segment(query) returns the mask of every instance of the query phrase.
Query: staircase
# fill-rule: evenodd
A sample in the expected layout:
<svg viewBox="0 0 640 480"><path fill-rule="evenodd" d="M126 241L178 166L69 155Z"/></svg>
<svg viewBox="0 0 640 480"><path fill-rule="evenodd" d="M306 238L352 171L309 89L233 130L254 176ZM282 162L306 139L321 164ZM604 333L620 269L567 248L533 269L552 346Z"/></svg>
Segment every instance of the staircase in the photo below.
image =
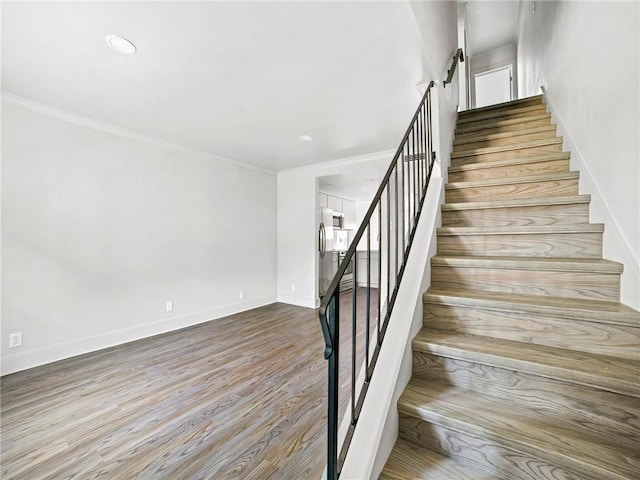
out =
<svg viewBox="0 0 640 480"><path fill-rule="evenodd" d="M589 195L578 195L578 173L569 171L569 158L540 96L464 112L459 115L436 255L432 260L432 287L424 295L424 327L413 341L413 376L397 404L400 416L399 437L380 479L492 479L615 480L640 478L640 313L619 303L621 264L602 259L602 225L588 223Z"/></svg>

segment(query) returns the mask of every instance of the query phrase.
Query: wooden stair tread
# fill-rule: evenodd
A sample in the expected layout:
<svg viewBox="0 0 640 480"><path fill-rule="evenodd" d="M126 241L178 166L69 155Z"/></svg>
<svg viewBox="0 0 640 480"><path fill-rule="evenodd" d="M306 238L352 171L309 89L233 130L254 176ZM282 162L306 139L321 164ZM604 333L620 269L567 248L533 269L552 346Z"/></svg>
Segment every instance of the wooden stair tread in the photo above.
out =
<svg viewBox="0 0 640 480"><path fill-rule="evenodd" d="M544 113L537 113L526 116L514 118L506 118L497 120L489 125L485 124L476 125L472 125L471 122L456 127L455 134L456 138L470 133L493 128L509 127L525 123L528 123L538 121L547 121L551 122L551 115L548 111Z"/></svg>
<svg viewBox="0 0 640 480"><path fill-rule="evenodd" d="M504 444L525 454L533 452L544 458L551 458L555 464L567 465L581 471L586 470L603 478L632 478L640 468L640 459L636 453L618 445L614 445L564 426L560 426L546 421L534 412L518 403L504 399L487 396L434 382L412 379L398 402L398 409L402 413L469 434L481 436L490 442Z"/></svg>
<svg viewBox="0 0 640 480"><path fill-rule="evenodd" d="M640 398L640 362L553 347L525 343L521 342L474 335L454 334L432 330L422 329L413 340L413 349L442 356L509 369L578 384Z"/></svg>
<svg viewBox="0 0 640 480"><path fill-rule="evenodd" d="M559 144L563 144L563 138L557 136L549 139L537 140L513 144L488 147L483 147L456 151L451 153L451 159L494 153L517 150L536 147Z"/></svg>
<svg viewBox="0 0 640 480"><path fill-rule="evenodd" d="M401 435L388 463L400 468L399 474L387 468L380 478L479 478L488 478L485 473L423 475L431 466L422 466L423 446L445 457L445 463L490 471L490 478L619 480L637 478L640 467L638 412L640 408L640 312L619 303L622 264L602 259L602 224L589 224L590 195L578 195L579 172L570 171L570 152L562 152L563 141L541 96L459 112L448 173L451 181L445 186L446 202L441 206L443 226L437 229L438 253L431 258L431 287L423 295L424 327L413 340L413 376L398 402Z"/></svg>
<svg viewBox="0 0 640 480"><path fill-rule="evenodd" d="M604 224L596 224L586 223L584 224L560 225L526 226L480 227L441 227L437 228L437 234L444 236L473 235L509 235L532 234L549 234L572 233L600 233L604 232Z"/></svg>
<svg viewBox="0 0 640 480"><path fill-rule="evenodd" d="M445 480L491 480L493 476L463 464L451 458L446 457L431 450L417 445L402 438L398 438L383 471L378 480Z"/></svg>
<svg viewBox="0 0 640 480"><path fill-rule="evenodd" d="M551 132L555 132L557 127L551 123L550 125L536 126L512 132L492 133L487 134L469 135L461 139L454 139L454 147L470 143L484 142L498 139L511 138L538 133Z"/></svg>
<svg viewBox="0 0 640 480"><path fill-rule="evenodd" d="M457 173L467 171L519 165L534 163L538 163L561 160L566 160L570 158L570 152L556 152L542 155L515 159L497 160L482 162L469 163L458 165L449 166L448 173Z"/></svg>
<svg viewBox="0 0 640 480"><path fill-rule="evenodd" d="M499 118L530 113L546 112L546 104L540 102L539 104L514 106L514 108L505 108L474 112L463 116L459 116L457 122L458 125L463 125L468 123L479 122Z"/></svg>
<svg viewBox="0 0 640 480"><path fill-rule="evenodd" d="M559 197L535 198L509 199L504 199L492 201L474 202L446 203L442 204L441 211L454 211L465 210L486 209L507 208L512 207L535 206L542 206L581 203L589 204L591 199L589 194L579 195Z"/></svg>
<svg viewBox="0 0 640 480"><path fill-rule="evenodd" d="M497 257L489 256L471 256L437 255L431 258L431 266L453 266L475 268L496 268L526 270L555 271L590 272L596 272L617 274L622 273L623 268L622 264L605 259L570 258L518 257L501 256Z"/></svg>
<svg viewBox="0 0 640 480"><path fill-rule="evenodd" d="M540 95L532 96L500 103L490 105L466 110L457 113L459 117L465 117L471 115L475 113L493 110L515 106L527 103L538 103L543 104L543 94Z"/></svg>
<svg viewBox="0 0 640 480"><path fill-rule="evenodd" d="M436 288L431 286L423 295L423 301L430 303L436 303L446 305L461 305L492 310L558 315L564 318L582 319L604 323L609 323L640 328L640 312L633 309L621 303L600 300L559 297L545 297L544 302L540 302L540 296L534 295L494 292L486 292L473 290Z"/></svg>
<svg viewBox="0 0 640 480"><path fill-rule="evenodd" d="M579 172L564 172L562 173L557 173L542 175L525 176L514 178L511 177L507 178L487 179L462 182L449 182L444 189L451 190L476 187L482 187L502 185L508 185L528 183L534 183L550 181L579 179Z"/></svg>

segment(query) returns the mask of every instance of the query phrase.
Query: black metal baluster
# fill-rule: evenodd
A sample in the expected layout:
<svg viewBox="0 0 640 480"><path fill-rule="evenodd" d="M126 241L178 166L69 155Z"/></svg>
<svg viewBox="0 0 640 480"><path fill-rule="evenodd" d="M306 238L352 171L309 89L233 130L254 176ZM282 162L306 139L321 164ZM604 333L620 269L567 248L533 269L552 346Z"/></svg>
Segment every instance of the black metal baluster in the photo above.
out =
<svg viewBox="0 0 640 480"><path fill-rule="evenodd" d="M428 182L427 161L428 156L427 153L427 139L429 134L427 122L426 117L426 112L427 106L426 101L423 105L422 114L424 130L423 137L423 149L424 155L423 160L424 182L424 187L425 189Z"/></svg>
<svg viewBox="0 0 640 480"><path fill-rule="evenodd" d="M388 183L387 186L387 249L387 287L386 294L387 300L386 304L385 319L383 325L383 329L386 329L386 324L390 314L389 308L390 304L389 299L390 301L390 250L391 218L390 213L391 209L390 198L390 187Z"/></svg>
<svg viewBox="0 0 640 480"><path fill-rule="evenodd" d="M412 132L411 134L412 138L413 160L413 171L414 175L413 180L413 202L414 206L413 213L413 217L414 221L412 225L412 231L414 230L416 225L417 211L418 205L416 201L417 192L418 188L417 179L417 164L415 160L415 128L412 128Z"/></svg>
<svg viewBox="0 0 640 480"><path fill-rule="evenodd" d="M381 344L381 307L382 297L381 293L382 287L382 221L382 198L380 198L378 208L378 294L377 317L377 343L379 347Z"/></svg>
<svg viewBox="0 0 640 480"><path fill-rule="evenodd" d="M421 119L420 110L419 111L417 121L417 127L418 131L417 136L417 142L418 154L417 163L418 167L419 191L419 198L421 198L422 194L423 177L422 166L422 146L421 142L422 136L422 129L423 131Z"/></svg>
<svg viewBox="0 0 640 480"><path fill-rule="evenodd" d="M371 279L370 277L371 257L370 239L371 235L371 222L369 221L367 228L367 276L366 299L366 326L365 334L366 338L365 349L366 364L365 362L366 381L370 381L369 360L370 320L370 301ZM356 263L356 270L357 268L357 261Z"/></svg>
<svg viewBox="0 0 640 480"><path fill-rule="evenodd" d="M406 250L405 244L406 232L405 226L406 222L406 210L405 203L406 187L405 178L406 162L404 158L402 158L402 219L402 250L403 254L402 256L404 261ZM404 152L404 146L403 149Z"/></svg>
<svg viewBox="0 0 640 480"><path fill-rule="evenodd" d="M409 204L408 215L409 230L410 232L413 224L413 209L414 207L412 199L413 199L413 167L412 160L410 156L410 143L408 138L406 143L407 151L408 177L408 200L407 198Z"/></svg>
<svg viewBox="0 0 640 480"><path fill-rule="evenodd" d="M353 426L357 422L356 409L356 398L355 394L356 386L356 364L357 336L357 271L352 264L353 276L352 301L352 371L351 394L351 423Z"/></svg>
<svg viewBox="0 0 640 480"><path fill-rule="evenodd" d="M422 167L424 178L423 185L423 189L426 189L427 179L426 161L427 157L427 136L428 134L426 120L426 103L424 103L422 109L421 114L423 126L423 135L422 139L423 151Z"/></svg>
<svg viewBox="0 0 640 480"><path fill-rule="evenodd" d="M395 263L394 267L395 273L396 278L397 278L399 269L398 258L398 250L400 242L399 243L398 235L399 231L398 226L399 224L398 215L398 164L396 161L395 172L395 221L394 225L395 235L394 234L395 242L394 246L395 256ZM397 280L394 284L394 290L398 289Z"/></svg>
<svg viewBox="0 0 640 480"><path fill-rule="evenodd" d="M339 474L338 467L338 422L339 408L338 404L339 392L339 288L332 297L333 309L330 302L327 308L327 314L330 336L332 340L332 352L328 360L328 454L327 479L337 479ZM329 313L333 311L333 316Z"/></svg>
<svg viewBox="0 0 640 480"><path fill-rule="evenodd" d="M429 106L428 113L429 142L428 147L428 152L429 156L428 163L428 176L430 177L432 171L433 165L433 144L432 121L432 113L431 94L430 89L427 94L427 101Z"/></svg>

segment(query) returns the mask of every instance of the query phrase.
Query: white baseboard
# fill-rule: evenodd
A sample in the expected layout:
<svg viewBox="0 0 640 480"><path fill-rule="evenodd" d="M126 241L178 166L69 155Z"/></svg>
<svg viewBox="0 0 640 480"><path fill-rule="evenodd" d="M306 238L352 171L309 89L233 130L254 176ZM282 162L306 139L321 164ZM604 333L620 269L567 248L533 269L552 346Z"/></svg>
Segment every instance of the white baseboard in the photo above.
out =
<svg viewBox="0 0 640 480"><path fill-rule="evenodd" d="M553 122L557 124L558 134L563 137L565 150L571 151L571 169L580 171L579 189L581 193L591 194L590 215L590 221L602 222L606 225L603 240L603 253L605 258L619 262L624 265L624 271L621 278L621 301L635 309L640 310L640 260L634 255L631 243L624 234L617 219L613 213L615 209L611 207L601 190L585 159L564 121L555 104L553 99L548 93L545 87L541 87L548 108L552 116Z"/></svg>
<svg viewBox="0 0 640 480"><path fill-rule="evenodd" d="M101 335L83 338L66 343L62 343L35 350L26 351L6 356L2 359L1 374L5 375L76 356L164 333L170 332L262 306L274 303L275 299L271 297L259 298L208 310L162 320L130 328L107 332Z"/></svg>
<svg viewBox="0 0 640 480"><path fill-rule="evenodd" d="M278 293L277 300L279 302L285 303L297 306L305 307L314 309L319 307L319 303L316 298L311 298L292 295L288 294Z"/></svg>

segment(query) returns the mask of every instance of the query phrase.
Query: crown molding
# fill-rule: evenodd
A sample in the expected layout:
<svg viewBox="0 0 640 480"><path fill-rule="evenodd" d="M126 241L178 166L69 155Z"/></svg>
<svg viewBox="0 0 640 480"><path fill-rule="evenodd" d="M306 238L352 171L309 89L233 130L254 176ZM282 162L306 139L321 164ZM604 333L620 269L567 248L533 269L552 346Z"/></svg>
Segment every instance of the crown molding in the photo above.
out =
<svg viewBox="0 0 640 480"><path fill-rule="evenodd" d="M162 138L147 134L79 114L12 93L2 89L0 97L5 102L23 107L34 112L105 133L171 150L205 157L212 160L228 163L259 172L276 175L275 171L218 155L202 150L169 141Z"/></svg>

